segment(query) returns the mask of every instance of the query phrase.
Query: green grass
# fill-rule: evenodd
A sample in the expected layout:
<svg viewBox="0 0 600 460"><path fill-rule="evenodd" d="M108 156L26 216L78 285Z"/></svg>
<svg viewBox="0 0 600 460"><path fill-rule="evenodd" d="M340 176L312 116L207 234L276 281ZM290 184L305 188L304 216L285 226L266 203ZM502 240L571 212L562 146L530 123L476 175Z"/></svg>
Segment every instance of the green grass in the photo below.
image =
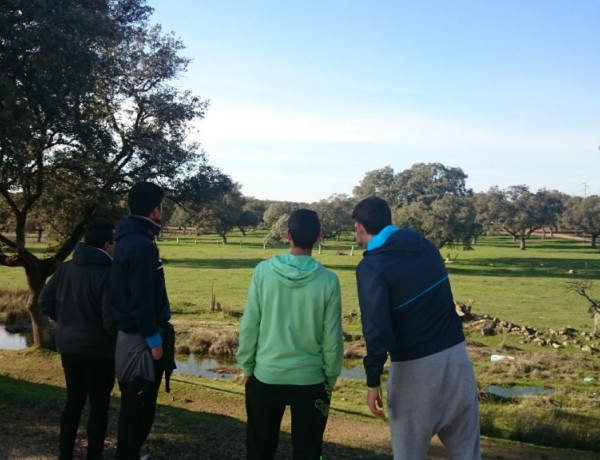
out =
<svg viewBox="0 0 600 460"><path fill-rule="evenodd" d="M600 251L589 248L589 243L566 239L533 237L527 240L527 251L520 251L518 245L509 236L482 237L471 252L442 247L441 254L451 256L452 262L447 264L455 299L463 303L472 303L474 312L509 320L515 323L540 328L560 328L568 326L587 331L593 326L587 303L583 298L567 290L566 281L588 276L592 280L600 278ZM210 301L212 292L223 309L232 312L242 312L253 268L260 261L287 250L285 246L263 250L262 242L265 232L255 231L244 237L239 233L229 234L229 245L216 244L220 240L213 235L179 237L165 236L159 242L159 247L166 264L167 285L174 314L207 316L210 312ZM341 242L325 241L320 254L316 247L313 256L338 274L342 289L343 312L347 316L358 310L355 279L355 268L362 256L362 250L355 246L349 234ZM22 289L27 285L23 268L0 267L2 287L8 289ZM359 321L347 321L345 325L348 333L360 333ZM212 315L211 320L225 318L228 323L232 316ZM43 254L45 248L37 244L34 248L38 255Z"/></svg>
<svg viewBox="0 0 600 460"><path fill-rule="evenodd" d="M499 401L482 398L481 410L483 434L490 436L555 446L597 450L600 443L597 433L600 409L596 394L600 394L600 359L597 353L582 352L577 346L556 349L523 342L519 336L509 334L484 337L478 331L466 328L471 353L480 389L488 385L544 386L556 392L550 396ZM443 247L441 253L452 261L447 265L456 301L472 305L473 314L487 314L515 324L529 326L539 330L572 327L580 331L592 331L593 325L586 300L567 289L566 282L576 279L600 280L600 252L579 241L566 239L533 237L527 241L527 250L521 251L517 243L507 236L491 236L480 239L470 252ZM265 232L251 232L245 237L238 233L229 235L229 245L217 244L218 238L213 235L185 237L164 236L158 243L165 265L167 284L175 321L183 342L193 335L235 333L243 311L248 287L254 266L260 261L288 250L284 245L266 250L261 246ZM354 270L363 255L347 234L341 242L327 241L313 252L314 257L338 274L341 283L345 332L352 334L361 334L360 320L351 314L358 311ZM363 381L345 379L336 391L343 403L340 408L347 416L365 416ZM1 288L14 290L26 288L24 269L0 267ZM516 359L511 362L490 362L491 353L512 354ZM211 293L221 305L222 311L210 311ZM38 245L34 247L38 255L44 254L45 247ZM596 378L596 383L584 383L584 377ZM599 284L591 296L600 297ZM597 339L589 344L600 348Z"/></svg>
<svg viewBox="0 0 600 460"><path fill-rule="evenodd" d="M587 277L592 280L600 278L600 252L579 241L559 238L535 238L528 240L527 250L521 251L510 237L490 237L481 239L473 251L452 252L459 255L448 267L456 300L466 303L472 298L474 311L480 314L486 313L519 324L540 328L561 328L566 326L589 330L593 323L587 311L588 305L583 298L567 290L566 281ZM597 296L600 297L600 286Z"/></svg>

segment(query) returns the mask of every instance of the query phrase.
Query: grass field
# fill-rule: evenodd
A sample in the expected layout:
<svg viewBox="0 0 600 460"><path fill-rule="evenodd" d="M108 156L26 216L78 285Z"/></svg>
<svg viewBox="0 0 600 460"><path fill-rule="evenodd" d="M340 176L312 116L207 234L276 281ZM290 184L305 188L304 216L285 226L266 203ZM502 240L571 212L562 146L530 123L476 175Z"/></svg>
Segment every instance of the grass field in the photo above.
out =
<svg viewBox="0 0 600 460"><path fill-rule="evenodd" d="M536 387L551 389L551 394L529 398L499 399L482 394L481 405L482 432L487 436L521 441L542 445L600 451L600 407L598 382L600 378L599 344L597 339L589 342L592 352L575 347L556 347L525 343L517 336L503 335L484 337L479 331L466 328L469 346L480 388L490 385ZM567 282L574 279L600 280L600 251L590 248L588 243L572 239L533 237L527 241L527 251L521 251L517 243L507 236L482 237L471 251L443 248L455 298L459 302L470 305L476 315L485 315L538 329L561 329L569 326L579 332L592 330L593 324L586 300L567 289ZM265 250L262 246L263 232L253 232L244 237L240 234L229 235L229 245L218 244L216 236L185 237L163 236L158 244L166 265L165 272L176 326L182 335L210 331L237 331L253 267L260 261L287 250L285 246ZM348 235L340 241L327 241L313 252L314 257L338 274L341 282L345 333L361 334L360 321L354 313L358 312L354 270L363 255ZM362 413L362 382L346 380L337 390L342 411ZM0 267L0 289L25 289L25 277L22 269ZM515 361L497 363L489 361L492 354L512 355ZM210 301L213 293L221 307L221 311L210 311ZM589 293L596 298L600 297L600 285ZM34 248L38 254L43 254L45 245Z"/></svg>
<svg viewBox="0 0 600 460"><path fill-rule="evenodd" d="M569 326L582 330L591 328L592 321L587 311L587 303L583 298L567 290L566 281L576 278L600 279L600 251L589 248L589 243L572 239L531 237L527 243L527 250L520 251L517 243L507 236L482 237L471 251L442 247L441 253L452 261L447 264L455 298L459 302L473 304L474 311L538 328L558 328ZM263 249L262 242L265 232L255 231L244 237L238 233L230 234L227 245L217 244L221 240L213 235L180 237L164 236L159 242L159 247L166 264L167 285L174 313L184 315L210 315L210 301L212 292L223 309L229 312L242 312L253 267L260 261L286 250L286 247ZM326 241L319 251L316 247L313 256L338 274L342 288L343 311L346 316L358 311L354 270L362 256L362 250L354 245L350 234L340 241ZM26 283L23 269L0 267L0 288L17 289L24 288ZM33 247L38 255L43 255L44 246ZM354 324L348 324L349 329L355 329Z"/></svg>

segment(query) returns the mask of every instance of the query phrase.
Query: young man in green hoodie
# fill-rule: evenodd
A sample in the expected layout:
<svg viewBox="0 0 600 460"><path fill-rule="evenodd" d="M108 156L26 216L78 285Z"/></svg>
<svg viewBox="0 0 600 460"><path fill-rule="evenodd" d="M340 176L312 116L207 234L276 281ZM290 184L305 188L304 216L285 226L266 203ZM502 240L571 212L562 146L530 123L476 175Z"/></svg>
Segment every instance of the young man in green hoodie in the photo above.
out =
<svg viewBox="0 0 600 460"><path fill-rule="evenodd" d="M237 358L244 371L247 418L247 459L274 459L277 446L281 420L286 407L290 405L292 421L292 439L294 458L318 460L321 456L322 440L327 420L332 389L341 371L343 356L343 341L341 321L341 297L338 277L312 257L312 247L320 237L320 223L316 212L306 209L300 209L293 212L289 218L287 235L290 245L290 251L259 263L255 268L249 290L247 302L239 333L239 347Z"/></svg>

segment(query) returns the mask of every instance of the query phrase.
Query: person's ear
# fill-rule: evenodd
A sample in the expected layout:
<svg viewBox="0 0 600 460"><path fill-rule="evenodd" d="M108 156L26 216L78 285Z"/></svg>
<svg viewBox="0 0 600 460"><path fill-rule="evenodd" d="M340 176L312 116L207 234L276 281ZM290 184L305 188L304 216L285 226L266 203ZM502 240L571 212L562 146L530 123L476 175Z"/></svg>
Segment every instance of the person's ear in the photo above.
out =
<svg viewBox="0 0 600 460"><path fill-rule="evenodd" d="M162 207L159 205L152 209L149 216L147 216L151 219L155 219L160 217Z"/></svg>
<svg viewBox="0 0 600 460"><path fill-rule="evenodd" d="M107 241L103 244L102 248L104 251L112 255L113 249L114 251L115 242L113 241Z"/></svg>
<svg viewBox="0 0 600 460"><path fill-rule="evenodd" d="M323 240L323 236L322 232L318 232L320 233L318 234L315 242L317 244L322 242Z"/></svg>

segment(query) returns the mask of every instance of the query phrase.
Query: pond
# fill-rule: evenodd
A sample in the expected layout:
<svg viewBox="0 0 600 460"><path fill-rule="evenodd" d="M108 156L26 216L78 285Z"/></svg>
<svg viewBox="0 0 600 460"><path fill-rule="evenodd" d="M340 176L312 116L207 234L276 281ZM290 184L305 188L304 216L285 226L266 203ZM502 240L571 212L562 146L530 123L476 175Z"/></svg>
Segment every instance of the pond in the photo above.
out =
<svg viewBox="0 0 600 460"><path fill-rule="evenodd" d="M242 373L242 369L233 358L216 359L202 356L198 357L191 353L187 358L177 357L176 362L177 368L173 374L182 374L193 375L224 380L231 379ZM340 378L365 379L364 368L360 365L353 365L346 362L342 369Z"/></svg>
<svg viewBox="0 0 600 460"><path fill-rule="evenodd" d="M482 388L484 392L507 399L517 397L532 396L552 395L555 390L539 386L510 387L503 387L492 385Z"/></svg>
<svg viewBox="0 0 600 460"><path fill-rule="evenodd" d="M185 357L180 355L176 360L177 368L173 374L184 374L224 380L231 379L242 373L241 368L233 358L228 358L218 359L211 357L191 355ZM18 333L14 334L7 332L4 326L0 326L0 349L8 349L13 350L24 349L28 346L26 337ZM341 378L365 379L364 368L360 365L354 365L346 364L342 369Z"/></svg>
<svg viewBox="0 0 600 460"><path fill-rule="evenodd" d="M27 338L23 335L19 333L9 333L3 325L0 329L0 349L7 349L14 350L23 349L27 348Z"/></svg>

